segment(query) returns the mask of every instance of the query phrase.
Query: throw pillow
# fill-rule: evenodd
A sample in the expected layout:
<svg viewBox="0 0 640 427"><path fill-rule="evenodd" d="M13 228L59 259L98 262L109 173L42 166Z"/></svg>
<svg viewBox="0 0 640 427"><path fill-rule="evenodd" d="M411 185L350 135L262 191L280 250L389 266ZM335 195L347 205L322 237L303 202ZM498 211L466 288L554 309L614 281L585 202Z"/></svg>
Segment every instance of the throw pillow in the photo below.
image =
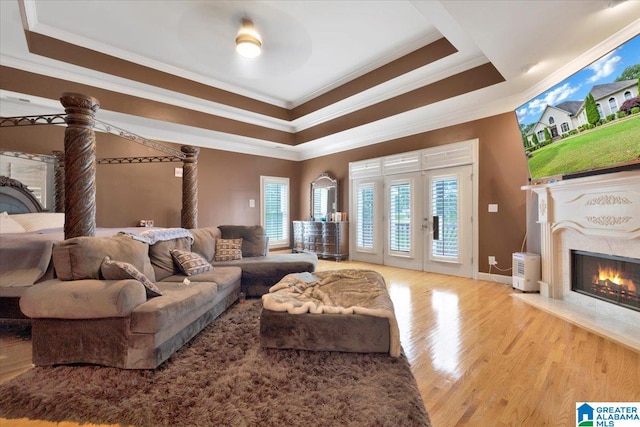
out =
<svg viewBox="0 0 640 427"><path fill-rule="evenodd" d="M170 252L172 257L183 273L188 276L213 270L213 266L197 253L176 249L172 249Z"/></svg>
<svg viewBox="0 0 640 427"><path fill-rule="evenodd" d="M215 261L224 261L237 260L242 259L242 243L243 239L217 239L216 242Z"/></svg>
<svg viewBox="0 0 640 427"><path fill-rule="evenodd" d="M146 289L147 297L151 298L162 295L162 293L153 282L152 282L142 273L131 264L124 262L111 260L110 257L105 257L101 265L100 271L105 280L117 280L132 279L137 280L143 284Z"/></svg>

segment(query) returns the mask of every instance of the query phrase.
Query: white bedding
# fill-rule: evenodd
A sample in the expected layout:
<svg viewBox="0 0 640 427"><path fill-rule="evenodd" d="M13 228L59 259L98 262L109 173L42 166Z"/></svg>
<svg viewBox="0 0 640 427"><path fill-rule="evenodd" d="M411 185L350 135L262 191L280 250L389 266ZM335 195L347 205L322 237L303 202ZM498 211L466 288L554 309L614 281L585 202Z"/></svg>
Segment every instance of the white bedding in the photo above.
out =
<svg viewBox="0 0 640 427"><path fill-rule="evenodd" d="M16 214L6 215L6 211L1 214L19 225L25 230L22 232L30 232L55 228L63 228L65 220L65 213L60 213L46 212L32 213ZM3 228L0 233L15 233L21 231L5 231Z"/></svg>

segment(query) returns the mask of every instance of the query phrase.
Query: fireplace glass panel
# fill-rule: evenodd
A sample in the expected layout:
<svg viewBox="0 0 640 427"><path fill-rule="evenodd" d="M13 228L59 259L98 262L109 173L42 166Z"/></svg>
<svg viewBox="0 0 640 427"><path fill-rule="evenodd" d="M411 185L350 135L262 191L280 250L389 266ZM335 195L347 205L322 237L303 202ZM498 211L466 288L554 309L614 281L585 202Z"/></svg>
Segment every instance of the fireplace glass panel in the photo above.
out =
<svg viewBox="0 0 640 427"><path fill-rule="evenodd" d="M571 254L572 262L572 290L587 295L635 310L640 311L640 297L639 293L640 281L640 260L636 259L574 250Z"/></svg>

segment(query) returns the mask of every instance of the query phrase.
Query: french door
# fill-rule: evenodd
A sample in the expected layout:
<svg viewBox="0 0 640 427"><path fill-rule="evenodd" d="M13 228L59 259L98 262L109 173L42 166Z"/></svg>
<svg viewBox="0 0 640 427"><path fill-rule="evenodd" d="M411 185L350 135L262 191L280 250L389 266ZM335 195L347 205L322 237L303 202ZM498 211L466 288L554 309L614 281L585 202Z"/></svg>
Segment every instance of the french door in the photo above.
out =
<svg viewBox="0 0 640 427"><path fill-rule="evenodd" d="M387 175L384 180L385 198L385 231L384 264L392 266L419 270L423 270L423 251L421 226L422 210L421 195L422 181L420 172L405 174Z"/></svg>
<svg viewBox="0 0 640 427"><path fill-rule="evenodd" d="M424 195L423 224L422 228L424 248L424 259L423 270L439 273L467 277L472 277L473 273L472 257L473 253L472 190L472 165L466 165L425 171L423 189Z"/></svg>
<svg viewBox="0 0 640 427"><path fill-rule="evenodd" d="M350 259L411 269L468 277L473 277L478 268L472 259L477 250L477 231L474 227L473 217L477 211L477 185L472 181L477 167L477 139L447 145L350 163L351 193Z"/></svg>

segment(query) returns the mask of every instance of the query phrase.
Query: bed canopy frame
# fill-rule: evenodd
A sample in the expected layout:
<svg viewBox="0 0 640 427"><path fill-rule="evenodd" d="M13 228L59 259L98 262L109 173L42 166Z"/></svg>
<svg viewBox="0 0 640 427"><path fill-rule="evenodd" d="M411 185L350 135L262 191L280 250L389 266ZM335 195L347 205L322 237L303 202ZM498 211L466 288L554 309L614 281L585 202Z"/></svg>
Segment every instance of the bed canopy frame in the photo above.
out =
<svg viewBox="0 0 640 427"><path fill-rule="evenodd" d="M12 152L12 155L45 161L53 161L55 165L55 212L65 212L65 222L64 231L65 239L83 236L95 236L96 192L96 164L150 163L157 162L183 162L181 227L186 228L197 228L197 160L200 148L187 145L181 146L179 151L155 141L147 139L96 119L95 115L99 108L99 101L91 96L75 93L62 93L60 100L66 114L12 117L0 117L0 127L66 124L64 143L64 151L54 151L52 156L34 155ZM95 128L162 152L165 156L105 158L96 160Z"/></svg>

